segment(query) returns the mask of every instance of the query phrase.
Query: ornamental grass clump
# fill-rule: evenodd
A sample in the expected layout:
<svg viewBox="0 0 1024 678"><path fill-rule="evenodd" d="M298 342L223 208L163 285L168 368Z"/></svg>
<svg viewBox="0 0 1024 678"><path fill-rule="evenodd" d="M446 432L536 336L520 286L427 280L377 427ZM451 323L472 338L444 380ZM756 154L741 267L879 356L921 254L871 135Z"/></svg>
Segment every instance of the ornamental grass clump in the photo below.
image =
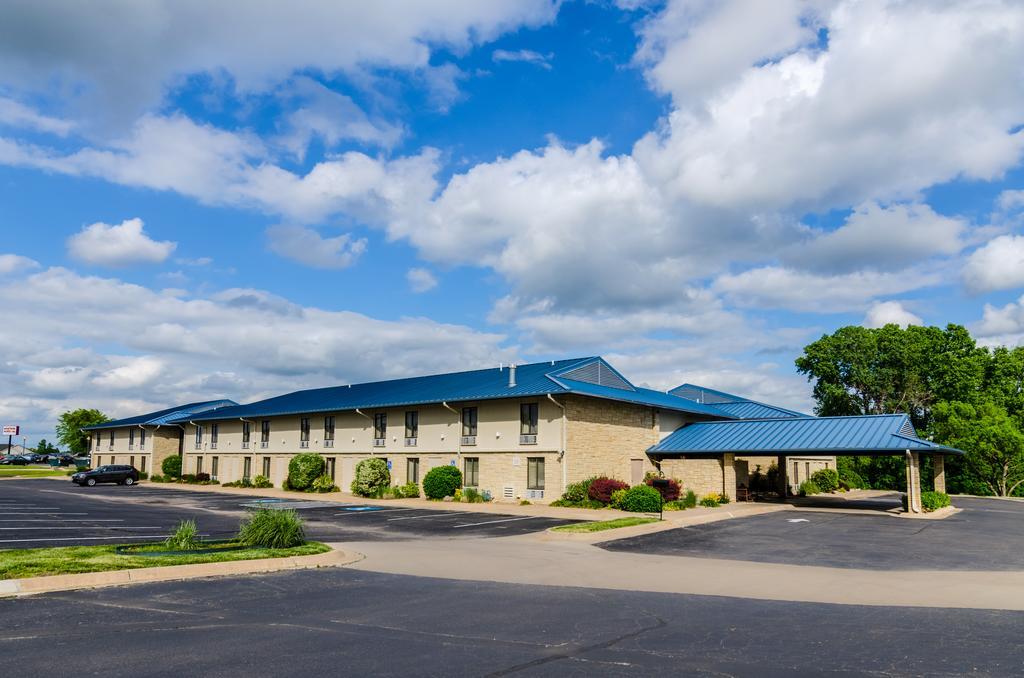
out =
<svg viewBox="0 0 1024 678"><path fill-rule="evenodd" d="M819 494L821 490L814 480L805 480L800 484L798 492L800 496L809 496Z"/></svg>
<svg viewBox="0 0 1024 678"><path fill-rule="evenodd" d="M198 535L197 525L194 520L181 520L174 533L164 541L164 545L168 550L183 551L191 551L200 549L202 546L202 542Z"/></svg>
<svg viewBox="0 0 1024 678"><path fill-rule="evenodd" d="M288 509L270 509L262 508L252 511L246 519L241 524L238 535L238 540L246 545L263 548L280 549L295 547L306 543L302 520L294 510Z"/></svg>

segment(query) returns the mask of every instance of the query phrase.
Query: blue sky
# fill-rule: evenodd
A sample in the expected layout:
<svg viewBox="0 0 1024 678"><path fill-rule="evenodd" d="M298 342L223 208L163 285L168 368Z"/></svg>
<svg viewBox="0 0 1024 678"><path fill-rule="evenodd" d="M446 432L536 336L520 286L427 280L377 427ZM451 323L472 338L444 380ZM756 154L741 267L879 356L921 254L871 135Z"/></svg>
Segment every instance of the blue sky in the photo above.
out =
<svg viewBox="0 0 1024 678"><path fill-rule="evenodd" d="M0 420L24 425L32 439L51 436L54 417L69 407L96 406L115 416L207 397L256 398L297 388L600 353L636 382L663 389L688 380L807 410L810 389L792 367L802 345L845 324L963 323L985 344L1018 344L1024 336L1024 168L1024 8L1014 2L941 3L831 0L616 2L388 0L353 14L340 3L304 2L292 10L153 1L131 6L5 6L0 12L0 292L10 330L0 349Z"/></svg>

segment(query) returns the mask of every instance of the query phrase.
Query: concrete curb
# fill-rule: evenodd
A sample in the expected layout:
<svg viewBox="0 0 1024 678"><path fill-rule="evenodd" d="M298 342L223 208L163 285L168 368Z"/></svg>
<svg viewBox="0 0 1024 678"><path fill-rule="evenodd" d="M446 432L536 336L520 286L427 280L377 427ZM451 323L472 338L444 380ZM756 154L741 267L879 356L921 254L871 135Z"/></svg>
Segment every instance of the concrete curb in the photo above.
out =
<svg viewBox="0 0 1024 678"><path fill-rule="evenodd" d="M100 572L0 580L0 598L15 597L45 593L130 584L160 582L222 576L266 573L289 570L345 566L359 561L366 557L359 553L342 551L334 544L326 544L332 548L328 552L311 555L198 564L129 569Z"/></svg>
<svg viewBox="0 0 1024 678"><path fill-rule="evenodd" d="M675 529L786 510L788 506L771 504L740 504L725 506L713 509L690 509L680 512L672 512L680 515L657 522L596 532L584 532L576 533L557 531L553 527L534 535L523 535L527 537L535 536L544 541L570 541L596 544L603 542ZM628 514L632 516L645 516L648 514Z"/></svg>

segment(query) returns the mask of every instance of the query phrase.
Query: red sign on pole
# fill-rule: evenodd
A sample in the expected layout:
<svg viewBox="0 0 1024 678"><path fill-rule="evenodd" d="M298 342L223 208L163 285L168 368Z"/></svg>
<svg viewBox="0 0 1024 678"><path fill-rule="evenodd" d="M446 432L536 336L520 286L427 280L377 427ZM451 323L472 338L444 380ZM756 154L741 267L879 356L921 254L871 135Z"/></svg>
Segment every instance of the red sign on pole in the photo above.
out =
<svg viewBox="0 0 1024 678"><path fill-rule="evenodd" d="M20 426L16 425L4 425L2 428L2 435L14 436L20 434Z"/></svg>

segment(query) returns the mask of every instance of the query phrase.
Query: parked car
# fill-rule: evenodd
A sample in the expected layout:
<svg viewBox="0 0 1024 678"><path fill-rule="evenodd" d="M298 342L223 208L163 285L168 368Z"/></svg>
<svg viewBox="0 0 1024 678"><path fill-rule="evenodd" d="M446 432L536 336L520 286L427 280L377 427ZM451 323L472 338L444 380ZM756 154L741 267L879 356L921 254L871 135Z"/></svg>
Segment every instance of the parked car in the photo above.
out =
<svg viewBox="0 0 1024 678"><path fill-rule="evenodd" d="M47 462L52 465L59 466L69 466L75 463L75 457L69 454L63 453L59 454L55 454L49 455Z"/></svg>
<svg viewBox="0 0 1024 678"><path fill-rule="evenodd" d="M133 485L139 480L139 472L131 465L105 465L92 470L75 473L71 478L73 483L85 486L93 486L99 483L114 483L126 485Z"/></svg>
<svg viewBox="0 0 1024 678"><path fill-rule="evenodd" d="M18 455L6 455L0 459L0 464L9 465L26 465L30 463L26 457Z"/></svg>

